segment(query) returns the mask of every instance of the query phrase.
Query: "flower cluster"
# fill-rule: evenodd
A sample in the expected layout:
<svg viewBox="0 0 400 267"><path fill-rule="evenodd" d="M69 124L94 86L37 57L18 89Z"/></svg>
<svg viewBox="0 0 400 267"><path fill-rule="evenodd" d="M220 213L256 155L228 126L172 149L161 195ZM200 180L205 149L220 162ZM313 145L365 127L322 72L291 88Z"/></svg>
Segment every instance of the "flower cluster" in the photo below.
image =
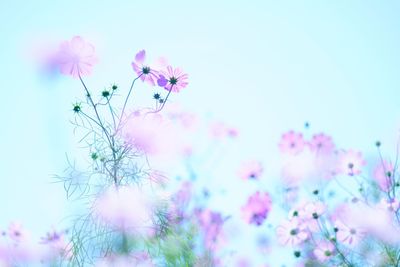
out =
<svg viewBox="0 0 400 267"><path fill-rule="evenodd" d="M290 188L300 188L289 203L284 203L288 210L288 215L276 228L276 237L280 244L291 248L296 258L300 259L299 263L303 266L317 262L326 266L376 266L396 264L399 255L392 255L399 241L400 222L398 218L399 204L396 195L398 190L396 185L398 177L395 169L391 163L383 160L381 155L372 168L372 173L367 177L367 164L361 152L351 149L346 150L336 149L331 137L324 134L314 135L310 141L306 141L301 133L291 131L283 135L279 147L287 161L283 165L284 184ZM309 183L314 186L314 191L301 193L300 182L305 186ZM382 243L387 248L378 256L370 256ZM394 258L396 262L391 262L390 257ZM287 180L289 174L293 178Z"/></svg>

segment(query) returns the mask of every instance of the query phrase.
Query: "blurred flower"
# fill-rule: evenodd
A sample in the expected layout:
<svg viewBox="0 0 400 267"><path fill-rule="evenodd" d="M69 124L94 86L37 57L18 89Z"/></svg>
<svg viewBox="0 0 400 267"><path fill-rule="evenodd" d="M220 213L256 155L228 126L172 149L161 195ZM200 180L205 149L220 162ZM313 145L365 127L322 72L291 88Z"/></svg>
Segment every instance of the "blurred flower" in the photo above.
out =
<svg viewBox="0 0 400 267"><path fill-rule="evenodd" d="M121 186L117 188L113 187L109 188L98 197L95 201L93 209L94 209L94 216L111 227L121 231L135 233L147 233L152 227L153 203L148 195L145 194L143 190L138 188L135 186Z"/></svg>
<svg viewBox="0 0 400 267"><path fill-rule="evenodd" d="M159 86L164 87L166 90L174 92L178 92L182 89L186 87L188 84L188 74L184 73L183 72L180 68L177 68L173 69L172 66L167 66L165 71L161 71L161 74L158 82Z"/></svg>
<svg viewBox="0 0 400 267"><path fill-rule="evenodd" d="M361 152L356 151L352 150L347 150L349 151L341 151L339 155L338 165L337 168L338 173L352 176L360 174L362 170L362 167L367 164L366 163L362 156Z"/></svg>
<svg viewBox="0 0 400 267"><path fill-rule="evenodd" d="M381 189L382 190L386 192L387 191L393 186L394 180L394 167L392 163L385 161L383 161L376 166L373 172L373 176L376 181Z"/></svg>
<svg viewBox="0 0 400 267"><path fill-rule="evenodd" d="M297 133L293 131L289 131L289 132L283 134L280 142L279 145L281 152L291 154L295 154L299 153L304 150L305 142L301 133Z"/></svg>
<svg viewBox="0 0 400 267"><path fill-rule="evenodd" d="M342 242L342 243L350 246L354 246L358 244L365 236L367 232L363 229L359 227L355 226L356 227L351 227L345 224L342 221L338 220L333 224L335 225L336 237L338 241Z"/></svg>
<svg viewBox="0 0 400 267"><path fill-rule="evenodd" d="M334 175L337 164L337 159L335 154L317 154L307 149L295 155L288 155L284 158L282 172L283 180L288 186L292 187L299 186L301 182L303 182L306 180L314 183L319 182L323 179L331 179Z"/></svg>
<svg viewBox="0 0 400 267"><path fill-rule="evenodd" d="M135 59L131 64L133 69L140 78L143 81L148 83L153 86L155 86L155 84L158 78L159 78L158 73L158 72L152 69L149 65L145 64L146 54L145 50L141 50L136 54Z"/></svg>
<svg viewBox="0 0 400 267"><path fill-rule="evenodd" d="M258 161L248 161L242 163L240 168L238 172L239 177L245 180L250 179L259 179L263 172L263 168L261 163Z"/></svg>
<svg viewBox="0 0 400 267"><path fill-rule="evenodd" d="M320 201L315 201L317 202L308 202L308 203L304 205L302 212L300 214L306 219L318 219L321 215L325 213L326 209L326 205Z"/></svg>
<svg viewBox="0 0 400 267"><path fill-rule="evenodd" d="M299 212L299 218L303 220L303 224L307 226L307 228L311 231L318 231L320 228L317 220L321 217L320 216L324 214L326 210L326 205L320 201L315 201L317 202L307 202Z"/></svg>
<svg viewBox="0 0 400 267"><path fill-rule="evenodd" d="M354 203L350 203L341 207L335 217L341 221L347 226L351 229L355 229L357 234L360 229L364 232L369 234L367 236L373 236L381 241L393 244L398 244L400 241L400 230L399 226L395 221L393 214L393 212L385 208L382 208L382 204L371 205L361 202Z"/></svg>
<svg viewBox="0 0 400 267"><path fill-rule="evenodd" d="M288 245L295 246L300 244L305 241L308 237L308 233L305 225L302 224L300 220L296 217L293 218L289 220L285 220L278 226L276 230L278 241L280 244L284 245Z"/></svg>
<svg viewBox="0 0 400 267"><path fill-rule="evenodd" d="M309 143L310 150L319 154L330 154L334 151L335 147L331 137L326 135L322 133L321 133L313 136L312 140Z"/></svg>
<svg viewBox="0 0 400 267"><path fill-rule="evenodd" d="M242 212L242 215L245 221L250 224L255 224L258 226L262 224L267 217L272 205L272 201L270 196L267 192L263 193L257 192L256 193L250 196L246 204L246 205L241 208Z"/></svg>
<svg viewBox="0 0 400 267"><path fill-rule="evenodd" d="M65 236L65 232L58 232L54 230L52 232L48 232L46 236L42 238L42 244L45 245L46 249L44 257L42 260L47 261L51 261L58 257L61 257L65 259L70 259L73 255L73 250L72 243L70 243L66 240Z"/></svg>
<svg viewBox="0 0 400 267"><path fill-rule="evenodd" d="M8 234L9 238L17 242L20 242L27 239L28 238L28 234L23 227L21 223L17 222L11 222L8 228Z"/></svg>
<svg viewBox="0 0 400 267"><path fill-rule="evenodd" d="M225 221L220 213L212 211L208 209L203 210L198 208L195 212L200 226L204 235L204 240L205 246L209 249L215 249L219 244L222 238L222 227Z"/></svg>
<svg viewBox="0 0 400 267"><path fill-rule="evenodd" d="M62 74L74 76L72 77L77 78L80 76L85 76L90 74L95 63L97 63L97 59L95 55L95 51L94 47L90 44L86 42L80 36L74 36L71 41L66 41L61 44L59 51L56 56L56 61Z"/></svg>
<svg viewBox="0 0 400 267"><path fill-rule="evenodd" d="M319 242L313 252L315 256L320 262L324 262L328 260L334 255L335 249L334 245L330 242L326 241L323 241Z"/></svg>
<svg viewBox="0 0 400 267"><path fill-rule="evenodd" d="M170 120L160 114L141 114L140 112L136 112L130 115L121 131L121 133L126 142L131 145L139 152L154 156L160 156L166 158L171 159L175 156L183 154L184 147L185 147L183 135L178 130L172 123Z"/></svg>

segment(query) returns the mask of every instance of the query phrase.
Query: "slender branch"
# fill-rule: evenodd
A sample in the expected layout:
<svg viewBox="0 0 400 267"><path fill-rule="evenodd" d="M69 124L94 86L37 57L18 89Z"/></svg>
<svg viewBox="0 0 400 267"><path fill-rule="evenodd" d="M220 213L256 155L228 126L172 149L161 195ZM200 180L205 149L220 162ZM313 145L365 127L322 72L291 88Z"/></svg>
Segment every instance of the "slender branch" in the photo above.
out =
<svg viewBox="0 0 400 267"><path fill-rule="evenodd" d="M126 107L128 101L132 91L134 85L137 79L138 80L143 74L143 73L141 74L133 80L127 96L124 103L121 114L121 116L120 116L118 125L117 130L119 129L122 121L122 118L124 114Z"/></svg>
<svg viewBox="0 0 400 267"><path fill-rule="evenodd" d="M111 146L111 142L108 131L107 130L104 126L99 115L96 104L94 102L89 91L82 78L79 73L79 78L86 92L88 98L95 112L96 116L98 120L98 126L99 124L105 134Z"/></svg>

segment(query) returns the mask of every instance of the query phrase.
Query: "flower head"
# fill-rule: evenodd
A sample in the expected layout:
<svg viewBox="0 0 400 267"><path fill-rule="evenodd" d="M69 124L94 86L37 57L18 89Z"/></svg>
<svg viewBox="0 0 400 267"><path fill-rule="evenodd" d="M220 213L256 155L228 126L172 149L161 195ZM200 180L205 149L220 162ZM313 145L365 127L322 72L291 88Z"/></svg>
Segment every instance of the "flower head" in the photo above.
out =
<svg viewBox="0 0 400 267"><path fill-rule="evenodd" d="M333 152L335 148L335 146L333 142L331 137L326 135L322 133L321 133L313 136L312 140L309 143L310 150L319 154L329 154Z"/></svg>
<svg viewBox="0 0 400 267"><path fill-rule="evenodd" d="M158 72L145 63L146 58L146 54L145 50L141 50L136 54L135 59L131 64L133 69L143 82L146 82L153 86L155 86L155 84L159 76L158 77Z"/></svg>
<svg viewBox="0 0 400 267"><path fill-rule="evenodd" d="M23 241L23 240L27 239L28 235L28 234L23 227L21 223L17 222L11 222L8 228L8 234L9 238L17 242Z"/></svg>
<svg viewBox="0 0 400 267"><path fill-rule="evenodd" d="M281 140L279 144L280 150L284 153L293 154L297 154L304 150L305 142L301 133L297 133L293 131L289 131L289 132L283 134Z"/></svg>
<svg viewBox="0 0 400 267"><path fill-rule="evenodd" d="M328 260L333 256L335 252L335 248L333 244L331 242L325 241L321 241L314 250L313 252L315 256L320 262L324 262Z"/></svg>
<svg viewBox="0 0 400 267"><path fill-rule="evenodd" d="M366 163L362 156L361 152L356 151L352 150L348 150L348 151L343 152L339 155L337 171L342 174L350 175L351 176L360 174L362 167L367 164Z"/></svg>
<svg viewBox="0 0 400 267"><path fill-rule="evenodd" d="M206 247L211 249L218 245L221 240L222 236L222 228L225 220L220 213L212 211L208 209L203 210L198 208L195 212L197 218L201 229L204 235L204 240Z"/></svg>
<svg viewBox="0 0 400 267"><path fill-rule="evenodd" d="M182 89L186 87L188 84L188 74L184 73L180 68L177 68L173 69L172 66L167 66L165 71L162 71L157 82L159 86L164 87L166 90L174 92L178 92Z"/></svg>
<svg viewBox="0 0 400 267"><path fill-rule="evenodd" d="M245 221L250 224L255 224L258 226L262 224L267 217L269 212L271 208L272 202L271 198L269 194L265 192L265 193L256 192L256 193L250 196L245 206L242 207L242 215Z"/></svg>
<svg viewBox="0 0 400 267"><path fill-rule="evenodd" d="M337 240L345 244L350 246L354 246L358 244L365 236L366 235L366 231L362 228L355 226L347 225L342 222L342 221L338 220L335 222L335 226L336 236Z"/></svg>
<svg viewBox="0 0 400 267"><path fill-rule="evenodd" d="M74 36L71 41L66 41L61 44L59 51L56 56L56 62L62 74L74 76L72 77L77 78L80 76L85 76L90 74L95 63L97 63L97 59L95 55L95 51L94 46L86 42L79 36Z"/></svg>
<svg viewBox="0 0 400 267"><path fill-rule="evenodd" d="M394 176L393 178L394 172L394 167L392 163L385 161L383 161L375 167L373 174L373 176L382 190L387 191L393 186L394 180Z"/></svg>
<svg viewBox="0 0 400 267"><path fill-rule="evenodd" d="M250 179L259 179L263 172L263 168L262 164L258 161L249 161L242 163L242 164L238 172L239 177L245 180Z"/></svg>
<svg viewBox="0 0 400 267"><path fill-rule="evenodd" d="M289 220L285 220L277 227L276 231L279 243L283 245L290 245L295 246L300 244L304 242L308 237L308 233L306 228L297 217L295 217Z"/></svg>

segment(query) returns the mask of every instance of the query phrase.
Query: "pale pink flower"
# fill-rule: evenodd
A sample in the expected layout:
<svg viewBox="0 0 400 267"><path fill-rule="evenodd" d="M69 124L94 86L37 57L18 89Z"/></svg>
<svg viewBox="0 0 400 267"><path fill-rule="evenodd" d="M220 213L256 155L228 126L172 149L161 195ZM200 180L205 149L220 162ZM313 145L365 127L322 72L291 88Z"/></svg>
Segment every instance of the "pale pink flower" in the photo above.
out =
<svg viewBox="0 0 400 267"><path fill-rule="evenodd" d="M279 144L280 150L284 153L293 154L297 154L304 150L305 142L301 133L297 133L293 131L289 131L289 132L283 134L281 140Z"/></svg>
<svg viewBox="0 0 400 267"><path fill-rule="evenodd" d="M358 226L354 226L352 227L349 225L344 224L341 220L337 220L334 225L335 225L336 237L338 241L342 242L342 243L350 246L354 246L358 244L365 236L366 235L366 231L360 227Z"/></svg>
<svg viewBox="0 0 400 267"><path fill-rule="evenodd" d="M238 171L238 176L243 179L245 180L252 179L259 179L261 176L263 172L263 168L262 164L258 161L248 161L242 163L240 168Z"/></svg>
<svg viewBox="0 0 400 267"><path fill-rule="evenodd" d="M70 75L76 78L90 74L95 63L97 63L97 59L95 55L95 51L94 46L86 42L80 36L74 36L71 41L66 41L61 44L59 51L56 56L56 62L60 69L61 73L66 75Z"/></svg>
<svg viewBox="0 0 400 267"><path fill-rule="evenodd" d="M372 205L368 205L362 202L357 202L348 204L340 208L339 213L335 217L340 220L351 229L361 230L368 234L368 236L373 236L378 239L388 243L396 244L400 242L400 230L393 214L393 212L384 207L380 204Z"/></svg>
<svg viewBox="0 0 400 267"><path fill-rule="evenodd" d="M335 251L335 246L330 242L326 241L323 241L319 242L313 252L315 257L321 262L324 262L328 260L334 255Z"/></svg>
<svg viewBox="0 0 400 267"><path fill-rule="evenodd" d="M338 173L352 176L354 175L358 175L362 172L362 167L366 165L366 163L362 156L362 153L357 151L351 150L347 150L349 151L344 151L340 152L339 156L337 169Z"/></svg>
<svg viewBox="0 0 400 267"><path fill-rule="evenodd" d="M320 226L319 225L318 220L326 211L326 205L319 201L315 201L317 202L312 202L306 203L303 207L299 212L299 217L302 221L303 219L303 224L311 231L316 231L320 230Z"/></svg>
<svg viewBox="0 0 400 267"><path fill-rule="evenodd" d="M9 238L17 242L19 242L27 239L28 237L28 233L23 227L21 223L17 222L11 222L8 228L8 234Z"/></svg>
<svg viewBox="0 0 400 267"><path fill-rule="evenodd" d="M177 68L173 69L172 66L167 66L165 71L161 71L160 77L158 83L158 85L165 88L166 90L174 92L178 92L184 88L188 85L188 74L184 73L180 68Z"/></svg>
<svg viewBox="0 0 400 267"><path fill-rule="evenodd" d="M266 192L263 193L257 192L250 196L245 206L241 208L243 218L247 223L251 224L255 224L259 227L267 217L272 205L272 201L270 195Z"/></svg>
<svg viewBox="0 0 400 267"><path fill-rule="evenodd" d="M379 163L375 168L373 174L374 179L376 180L381 190L386 191L390 189L393 185L394 179L394 167L392 163L386 161Z"/></svg>
<svg viewBox="0 0 400 267"><path fill-rule="evenodd" d="M146 54L145 50L141 50L136 54L135 59L131 64L133 69L140 78L143 81L148 83L153 86L155 86L156 82L159 77L158 72L145 63L146 58Z"/></svg>
<svg viewBox="0 0 400 267"><path fill-rule="evenodd" d="M320 218L320 216L324 214L326 210L326 205L320 201L316 201L314 202L309 202L304 205L302 210L301 215L304 216L305 219L312 219L316 220Z"/></svg>
<svg viewBox="0 0 400 267"><path fill-rule="evenodd" d="M318 154L330 154L335 150L335 146L333 142L331 137L326 135L322 133L313 136L312 140L309 143L310 150Z"/></svg>
<svg viewBox="0 0 400 267"><path fill-rule="evenodd" d="M66 259L70 259L73 255L73 245L66 239L65 232L58 232L54 230L52 232L48 232L46 236L42 238L42 244L45 245L46 249L42 260L49 261L51 261L58 257L61 257Z"/></svg>
<svg viewBox="0 0 400 267"><path fill-rule="evenodd" d="M283 245L288 245L295 246L300 244L304 242L308 237L308 233L305 225L302 224L300 220L296 217L289 220L285 220L277 227L276 232L278 240L279 243Z"/></svg>
<svg viewBox="0 0 400 267"><path fill-rule="evenodd" d="M144 193L142 188L141 190L135 186L121 186L117 188L111 187L97 197L94 204L94 217L112 228L125 232L140 233L147 233L153 226L152 222L153 212L153 202L150 196Z"/></svg>
<svg viewBox="0 0 400 267"><path fill-rule="evenodd" d="M195 213L203 234L205 246L209 249L214 249L219 246L223 237L223 225L225 220L220 213L212 211L208 209L203 210L198 208Z"/></svg>

